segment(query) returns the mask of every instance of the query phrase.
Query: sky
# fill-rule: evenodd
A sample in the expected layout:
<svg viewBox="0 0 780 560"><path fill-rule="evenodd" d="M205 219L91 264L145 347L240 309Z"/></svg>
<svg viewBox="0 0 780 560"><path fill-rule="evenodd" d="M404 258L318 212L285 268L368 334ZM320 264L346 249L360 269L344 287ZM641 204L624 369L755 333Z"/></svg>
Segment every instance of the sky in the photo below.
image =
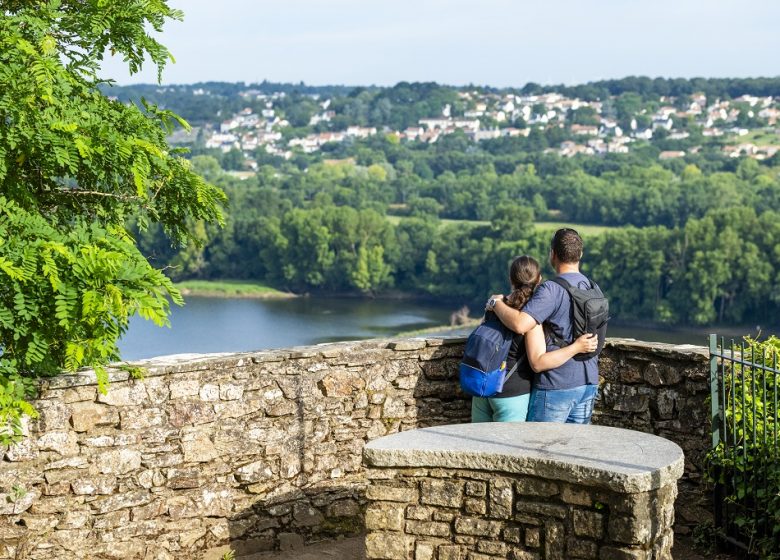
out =
<svg viewBox="0 0 780 560"><path fill-rule="evenodd" d="M166 67L162 83L193 83L203 81L257 82L264 80L313 84L391 85L401 81L432 81L454 85L523 86L526 82L575 84L634 75L673 77L751 77L780 75L780 1L774 0L242 0L169 0L169 4L186 12L184 22L169 22L159 40L171 50L177 62ZM120 59L108 59L103 66L103 75L123 84L157 82L152 66L131 77Z"/></svg>

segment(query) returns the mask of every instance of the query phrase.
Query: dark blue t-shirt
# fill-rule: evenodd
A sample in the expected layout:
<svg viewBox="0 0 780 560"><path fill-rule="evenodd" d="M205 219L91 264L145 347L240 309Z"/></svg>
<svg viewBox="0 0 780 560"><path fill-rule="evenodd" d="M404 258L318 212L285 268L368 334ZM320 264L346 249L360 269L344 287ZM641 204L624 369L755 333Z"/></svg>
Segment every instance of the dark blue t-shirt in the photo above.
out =
<svg viewBox="0 0 780 560"><path fill-rule="evenodd" d="M554 282L547 281L540 285L523 309L527 313L539 324L546 322L554 328L555 332L565 340L572 340L571 307L571 298L566 290ZM598 385L598 356L584 361L569 360L561 366L544 372L536 376L534 386L543 389L568 389L589 384ZM592 285L585 276L579 273L565 273L559 275L573 286L583 288L588 288ZM560 348L547 339L547 352Z"/></svg>

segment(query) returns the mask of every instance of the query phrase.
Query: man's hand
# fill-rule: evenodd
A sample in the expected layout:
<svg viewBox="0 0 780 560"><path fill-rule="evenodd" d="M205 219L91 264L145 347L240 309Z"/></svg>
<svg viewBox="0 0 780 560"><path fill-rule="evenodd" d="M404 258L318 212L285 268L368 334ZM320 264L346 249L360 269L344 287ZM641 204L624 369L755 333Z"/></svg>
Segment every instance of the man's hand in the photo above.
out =
<svg viewBox="0 0 780 560"><path fill-rule="evenodd" d="M598 345L598 336L593 333L587 333L582 335L573 342L574 347L577 349L577 353L588 353L593 352L597 349Z"/></svg>

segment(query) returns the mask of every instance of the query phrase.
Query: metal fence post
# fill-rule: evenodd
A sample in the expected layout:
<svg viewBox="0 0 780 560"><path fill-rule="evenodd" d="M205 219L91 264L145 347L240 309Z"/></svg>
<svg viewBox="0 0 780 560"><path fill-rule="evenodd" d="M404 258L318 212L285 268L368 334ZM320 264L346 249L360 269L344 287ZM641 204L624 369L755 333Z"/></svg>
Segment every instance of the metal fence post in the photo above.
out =
<svg viewBox="0 0 780 560"><path fill-rule="evenodd" d="M710 363L710 388L711 410L711 423L712 445L713 449L717 447L720 441L720 425L719 402L718 379L717 334L709 334L709 341Z"/></svg>

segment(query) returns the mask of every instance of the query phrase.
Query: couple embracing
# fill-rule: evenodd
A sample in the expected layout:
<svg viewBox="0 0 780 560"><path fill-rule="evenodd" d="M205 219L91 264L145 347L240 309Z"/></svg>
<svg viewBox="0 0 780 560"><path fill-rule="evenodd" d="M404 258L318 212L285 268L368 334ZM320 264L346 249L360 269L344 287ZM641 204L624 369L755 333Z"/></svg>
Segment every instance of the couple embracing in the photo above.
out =
<svg viewBox="0 0 780 560"><path fill-rule="evenodd" d="M598 389L598 352L603 344L607 318L600 326L599 336L590 332L575 338L574 334L581 329L582 317L576 308L575 293L581 290L602 292L578 270L584 247L582 240L574 229L565 228L557 231L552 238L549 261L556 272L557 278L542 283L539 263L530 256L522 256L515 259L510 266L510 282L513 290L508 296L493 295L485 308L495 314L514 334L506 363L506 370L515 372L508 376L500 392L489 397L472 397L472 422L515 421L589 423Z"/></svg>

